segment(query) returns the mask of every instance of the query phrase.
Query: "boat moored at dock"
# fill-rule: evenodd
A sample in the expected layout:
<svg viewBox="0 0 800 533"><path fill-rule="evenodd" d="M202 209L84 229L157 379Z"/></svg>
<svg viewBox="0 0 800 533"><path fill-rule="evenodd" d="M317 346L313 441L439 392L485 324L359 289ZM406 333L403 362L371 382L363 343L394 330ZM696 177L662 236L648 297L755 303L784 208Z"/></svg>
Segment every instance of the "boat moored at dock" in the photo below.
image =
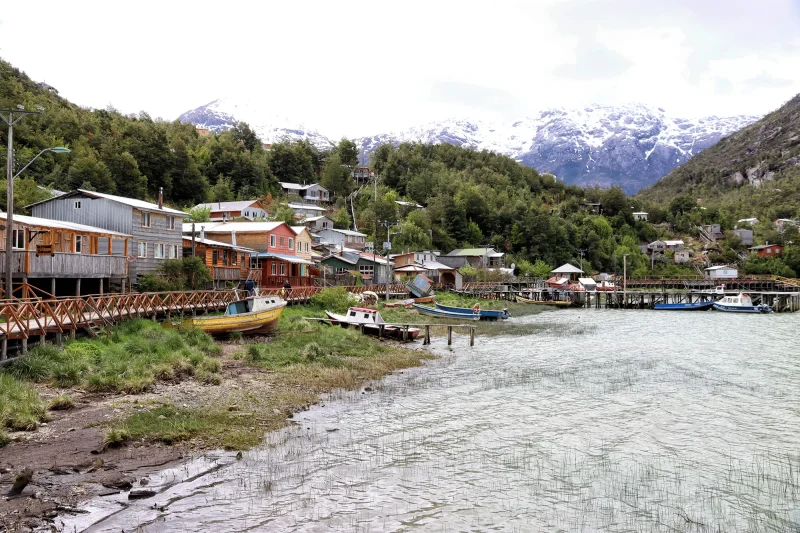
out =
<svg viewBox="0 0 800 533"><path fill-rule="evenodd" d="M552 300L537 300L528 298L520 295L516 295L515 298L518 303L530 304L545 305L557 307L570 307L574 304L572 301Z"/></svg>
<svg viewBox="0 0 800 533"><path fill-rule="evenodd" d="M450 318L472 320L480 320L480 314L476 312L470 314L453 312L414 303L413 308L425 315L443 318Z"/></svg>
<svg viewBox="0 0 800 533"><path fill-rule="evenodd" d="M366 334L374 336L382 336L399 340L415 340L419 334L419 329L386 324L379 311L375 309L359 307L350 307L345 315L340 315L327 311L325 313L332 325L339 325L346 328L350 326L358 327Z"/></svg>
<svg viewBox="0 0 800 533"><path fill-rule="evenodd" d="M661 303L652 305L654 310L692 311L700 311L709 310L713 308L715 302L712 301L708 302L680 303Z"/></svg>
<svg viewBox="0 0 800 533"><path fill-rule="evenodd" d="M713 303L713 308L718 311L726 312L745 313L771 313L773 310L769 305L763 304L754 305L751 298L748 294L741 293L735 296L727 296L718 301Z"/></svg>

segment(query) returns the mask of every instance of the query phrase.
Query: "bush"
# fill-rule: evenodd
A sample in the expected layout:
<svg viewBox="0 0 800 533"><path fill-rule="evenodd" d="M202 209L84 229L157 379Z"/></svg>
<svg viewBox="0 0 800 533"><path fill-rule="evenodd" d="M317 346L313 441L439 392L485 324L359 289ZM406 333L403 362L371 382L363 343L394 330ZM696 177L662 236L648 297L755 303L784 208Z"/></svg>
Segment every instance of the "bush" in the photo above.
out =
<svg viewBox="0 0 800 533"><path fill-rule="evenodd" d="M48 410L67 410L71 409L75 407L75 402L73 398L68 394L63 394L54 398L49 402L48 406Z"/></svg>
<svg viewBox="0 0 800 533"><path fill-rule="evenodd" d="M108 447L119 447L128 442L131 438L130 432L125 428L108 428L104 431L103 440L103 444Z"/></svg>
<svg viewBox="0 0 800 533"><path fill-rule="evenodd" d="M302 357L309 361L314 361L320 358L325 356L326 354L320 345L316 342L311 342L304 347L300 353Z"/></svg>
<svg viewBox="0 0 800 533"><path fill-rule="evenodd" d="M140 292L160 292L204 289L212 282L211 273L200 257L186 257L179 260L169 260L160 265L154 273L140 276L137 284Z"/></svg>
<svg viewBox="0 0 800 533"><path fill-rule="evenodd" d="M7 433L1 429L0 430L0 447L4 447L6 445L10 442L10 439Z"/></svg>
<svg viewBox="0 0 800 533"><path fill-rule="evenodd" d="M6 427L15 430L25 430L29 431L37 428L39 423L48 420L45 406L36 390L28 384L18 380L12 376L0 373L0 428Z"/></svg>
<svg viewBox="0 0 800 533"><path fill-rule="evenodd" d="M325 289L311 297L311 305L321 310L325 310L337 313L345 313L349 307L357 305L355 298L342 287Z"/></svg>

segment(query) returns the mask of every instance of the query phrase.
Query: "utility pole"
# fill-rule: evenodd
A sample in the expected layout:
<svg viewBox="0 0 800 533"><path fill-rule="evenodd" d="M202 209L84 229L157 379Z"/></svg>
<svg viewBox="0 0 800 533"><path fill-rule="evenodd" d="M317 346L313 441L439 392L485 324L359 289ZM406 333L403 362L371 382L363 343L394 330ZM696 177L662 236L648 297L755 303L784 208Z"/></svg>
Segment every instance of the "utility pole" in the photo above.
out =
<svg viewBox="0 0 800 533"><path fill-rule="evenodd" d="M386 288L386 296L385 300L388 302L390 299L390 289L392 274L389 257L391 248L386 250L386 267L387 271ZM387 229L387 242L391 243L390 242L390 229L391 225L387 223L386 225Z"/></svg>
<svg viewBox="0 0 800 533"><path fill-rule="evenodd" d="M583 263L582 263L584 255L586 250L585 249L581 249L579 250L580 256L580 268L583 274Z"/></svg>
<svg viewBox="0 0 800 533"><path fill-rule="evenodd" d="M623 254L624 263L623 284L623 309L626 305L627 299L626 300L627 284L627 258L629 254Z"/></svg>

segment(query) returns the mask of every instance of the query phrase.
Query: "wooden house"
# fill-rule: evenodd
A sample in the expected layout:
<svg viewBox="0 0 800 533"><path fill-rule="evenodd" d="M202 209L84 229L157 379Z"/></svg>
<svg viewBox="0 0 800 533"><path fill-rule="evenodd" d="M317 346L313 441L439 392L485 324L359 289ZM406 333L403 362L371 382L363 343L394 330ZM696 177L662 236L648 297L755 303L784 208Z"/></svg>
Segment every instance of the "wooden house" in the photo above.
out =
<svg viewBox="0 0 800 533"><path fill-rule="evenodd" d="M752 229L742 228L737 228L732 231L732 233L740 238L742 244L747 245L752 245L754 241L754 233Z"/></svg>
<svg viewBox="0 0 800 533"><path fill-rule="evenodd" d="M689 250L679 250L674 252L673 259L674 263L686 263L690 261L690 254Z"/></svg>
<svg viewBox="0 0 800 533"><path fill-rule="evenodd" d="M304 226L292 226L292 230L294 231L296 236L295 240L296 256L309 261L312 261L312 251L313 239L309 230Z"/></svg>
<svg viewBox="0 0 800 533"><path fill-rule="evenodd" d="M334 221L328 217L324 215L319 215L321 216L306 217L303 222L310 232L315 233L325 229L330 229L334 227Z"/></svg>
<svg viewBox="0 0 800 533"><path fill-rule="evenodd" d="M217 202L203 204L199 204L194 207L200 207L210 209L209 219L213 221L233 220L239 218L244 218L249 220L266 219L268 214L264 206L257 200L247 200L245 201Z"/></svg>
<svg viewBox="0 0 800 533"><path fill-rule="evenodd" d="M765 243L767 244L756 246L750 247L749 250L751 254L756 254L760 257L773 257L779 255L783 253L783 246L775 244Z"/></svg>
<svg viewBox="0 0 800 533"><path fill-rule="evenodd" d="M348 248L356 250L363 250L365 246L365 240L367 235L356 231L331 228L316 231L323 243L330 245L339 249Z"/></svg>
<svg viewBox="0 0 800 533"><path fill-rule="evenodd" d="M468 249L456 249L447 254L446 257L461 257L466 258L468 263L475 268L500 268L502 265L502 261L505 254L494 250L493 248L472 248ZM446 263L440 256L437 260Z"/></svg>
<svg viewBox="0 0 800 533"><path fill-rule="evenodd" d="M37 287L52 295L73 295L102 293L109 288L111 283L118 283L122 286L128 275L129 262L127 258L131 244L131 235L86 225L19 215L14 215L11 257L14 278ZM0 271L5 272L8 257L4 232L0 232ZM0 220L6 221L6 213L1 213Z"/></svg>
<svg viewBox="0 0 800 533"><path fill-rule="evenodd" d="M647 221L648 219L648 213L646 212L633 212L632 214L634 219L638 221Z"/></svg>
<svg viewBox="0 0 800 533"><path fill-rule="evenodd" d="M205 265L211 272L214 288L223 287L229 282L238 284L248 278L251 256L255 254L255 250L205 238L195 235L194 241L189 234L183 237L183 253L184 257L196 256L202 258Z"/></svg>
<svg viewBox="0 0 800 533"><path fill-rule="evenodd" d="M331 194L327 189L316 183L306 185L286 182L280 182L282 189L287 196L297 196L307 203L324 204L330 203L331 199Z"/></svg>
<svg viewBox="0 0 800 533"><path fill-rule="evenodd" d="M305 203L289 203L288 207L292 209L296 219L301 220L307 217L313 217L323 215L327 210L326 208L317 206L317 205Z"/></svg>
<svg viewBox="0 0 800 533"><path fill-rule="evenodd" d="M391 274L390 269L391 265L386 258L380 256L362 252L358 253L345 252L322 258L321 262L324 267L328 267L334 275L342 275L358 273L365 284L380 284L385 283Z"/></svg>
<svg viewBox="0 0 800 533"><path fill-rule="evenodd" d="M721 265L719 266L715 266L709 267L705 269L706 275L709 279L736 279L738 276L738 268L726 265Z"/></svg>
<svg viewBox="0 0 800 533"><path fill-rule="evenodd" d="M282 287L287 281L293 286L309 286L313 285L310 267L312 262L297 256L296 247L296 232L285 222L272 222L217 222L195 223L195 232L206 238L255 250L250 259L250 276L263 287ZM184 231L191 235L191 224L184 224Z"/></svg>
<svg viewBox="0 0 800 533"><path fill-rule="evenodd" d="M153 273L165 260L182 258L182 219L189 215L181 211L165 207L160 197L158 204L134 199L79 189L28 206L34 217L86 225L132 236L128 256L129 263L128 268L130 283L135 286L139 275Z"/></svg>

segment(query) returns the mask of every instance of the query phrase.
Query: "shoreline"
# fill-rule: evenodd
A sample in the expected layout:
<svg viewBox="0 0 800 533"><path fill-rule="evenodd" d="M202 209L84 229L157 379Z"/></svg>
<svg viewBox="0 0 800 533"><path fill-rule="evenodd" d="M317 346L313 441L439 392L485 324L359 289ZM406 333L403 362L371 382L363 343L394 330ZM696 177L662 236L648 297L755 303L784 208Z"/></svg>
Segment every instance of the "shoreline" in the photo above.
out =
<svg viewBox="0 0 800 533"><path fill-rule="evenodd" d="M423 360L436 357L421 346L364 338L366 342L392 349L387 354L375 356L379 364L360 375L342 378L349 386L345 388L335 386L325 387L317 378L303 388L291 373L269 370L233 357L236 352L264 340L257 338L248 343L220 343L224 352L219 356L221 384L205 384L190 378L175 382L156 382L150 391L141 394L91 393L78 389L59 389L37 384L36 389L45 400L66 392L71 393L76 401L75 409L51 412L52 420L44 423L35 431L11 433L12 441L0 451L0 530L19 531L51 530L50 526L58 527L60 516L87 512L79 507L97 496L126 495L132 490L147 490L150 476L171 468L180 468L208 454L220 454L220 438L203 434L171 443L150 439L137 439L118 447L103 445L103 430L137 413L144 413L164 405L171 405L178 409L206 409L225 406L230 419L249 425L244 429L250 438L240 449L248 449L264 442L268 434L294 423L293 415L325 401L324 397L338 389L356 391L395 372L421 365ZM19 497L5 497L17 473L26 467L33 469L33 478Z"/></svg>

